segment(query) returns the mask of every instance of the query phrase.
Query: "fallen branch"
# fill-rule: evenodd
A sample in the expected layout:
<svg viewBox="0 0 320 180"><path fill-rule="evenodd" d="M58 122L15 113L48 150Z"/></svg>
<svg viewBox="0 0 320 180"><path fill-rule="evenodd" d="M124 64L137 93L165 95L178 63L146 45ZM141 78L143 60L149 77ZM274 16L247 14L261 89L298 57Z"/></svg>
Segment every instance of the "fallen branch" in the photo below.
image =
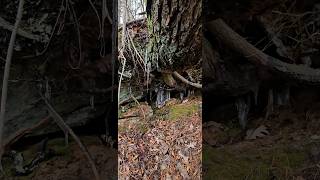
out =
<svg viewBox="0 0 320 180"><path fill-rule="evenodd" d="M96 166L91 155L90 154L88 150L81 141L70 127L65 123L63 119L55 110L51 105L46 98L41 95L41 96L48 108L50 114L59 127L65 132L68 132L73 138L79 146L80 148L84 153L87 158L92 169L96 180L100 180L100 177Z"/></svg>
<svg viewBox="0 0 320 180"><path fill-rule="evenodd" d="M22 17L23 11L24 0L20 0L19 3L17 13L16 20L11 36L7 52L6 61L2 85L1 107L0 110L0 168L1 172L3 172L2 161L2 156L4 152L3 145L3 128L5 119L6 105L7 100L8 82L10 73L11 59L12 61L13 52L16 36L20 22Z"/></svg>
<svg viewBox="0 0 320 180"><path fill-rule="evenodd" d="M39 41L41 40L41 37L37 35L31 33L19 28L20 29L17 29L16 33L19 35L28 39ZM0 27L2 27L2 28L10 31L14 31L14 26L12 25L4 19L0 17Z"/></svg>
<svg viewBox="0 0 320 180"><path fill-rule="evenodd" d="M5 150L9 148L12 144L16 142L20 139L28 134L29 134L35 130L48 124L49 124L50 120L50 116L48 116L46 117L36 124L34 126L22 129L16 132L5 140L4 144L4 148Z"/></svg>
<svg viewBox="0 0 320 180"><path fill-rule="evenodd" d="M186 84L187 84L194 87L201 89L202 88L202 84L191 82L186 79L177 72L175 71L174 70L173 74L176 78L180 80Z"/></svg>
<svg viewBox="0 0 320 180"><path fill-rule="evenodd" d="M217 19L210 22L207 25L208 30L213 34L223 43L230 48L244 56L251 62L257 65L262 66L272 71L281 74L279 75L284 75L291 79L300 81L301 82L310 84L315 85L320 85L320 70L315 69L302 65L292 64L286 63L268 55L264 53L255 47L251 44L245 39L234 31L221 19Z"/></svg>

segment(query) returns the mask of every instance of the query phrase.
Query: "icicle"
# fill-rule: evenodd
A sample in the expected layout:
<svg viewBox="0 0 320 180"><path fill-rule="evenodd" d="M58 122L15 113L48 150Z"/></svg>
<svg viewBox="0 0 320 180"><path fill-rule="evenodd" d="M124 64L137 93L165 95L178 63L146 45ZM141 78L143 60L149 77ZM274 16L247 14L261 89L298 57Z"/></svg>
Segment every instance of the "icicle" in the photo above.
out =
<svg viewBox="0 0 320 180"><path fill-rule="evenodd" d="M159 108L163 107L168 100L170 100L170 91L162 89L163 88L158 88L160 89L156 89L157 96L156 103L156 107Z"/></svg>
<svg viewBox="0 0 320 180"><path fill-rule="evenodd" d="M258 105L258 97L259 89L259 85L258 85L254 88L253 89L254 103L255 106Z"/></svg>
<svg viewBox="0 0 320 180"><path fill-rule="evenodd" d="M45 92L45 96L49 101L51 97L51 85L50 87L49 82L47 78L46 81L45 89L46 87Z"/></svg>
<svg viewBox="0 0 320 180"><path fill-rule="evenodd" d="M239 123L244 130L247 124L248 115L250 108L250 97L251 96L247 95L244 97L240 97L236 99L236 103L235 103L237 108L238 114Z"/></svg>
<svg viewBox="0 0 320 180"><path fill-rule="evenodd" d="M68 147L69 143L69 135L68 131L64 131L64 136L65 146Z"/></svg>
<svg viewBox="0 0 320 180"><path fill-rule="evenodd" d="M94 102L94 96L92 96L94 95L90 96L90 103L91 109L95 109Z"/></svg>
<svg viewBox="0 0 320 180"><path fill-rule="evenodd" d="M278 88L274 93L275 99L275 103L278 105L285 105L289 104L290 96L290 90L289 86L283 86L285 87Z"/></svg>
<svg viewBox="0 0 320 180"><path fill-rule="evenodd" d="M302 64L306 65L304 66L310 67L312 65L312 61L310 57L311 56L307 56L305 57L301 57Z"/></svg>
<svg viewBox="0 0 320 180"><path fill-rule="evenodd" d="M171 99L171 95L170 91L165 91L166 93L165 92L166 96L166 101L170 100Z"/></svg>
<svg viewBox="0 0 320 180"><path fill-rule="evenodd" d="M270 89L268 93L268 103L266 108L266 112L265 119L268 119L269 115L273 112L274 106L273 108L274 102L274 96L273 89Z"/></svg>
<svg viewBox="0 0 320 180"><path fill-rule="evenodd" d="M180 92L180 100L182 101L184 98L184 93L182 92Z"/></svg>
<svg viewBox="0 0 320 180"><path fill-rule="evenodd" d="M187 96L189 97L193 95L194 95L194 90L192 89L193 90L188 90L188 95Z"/></svg>

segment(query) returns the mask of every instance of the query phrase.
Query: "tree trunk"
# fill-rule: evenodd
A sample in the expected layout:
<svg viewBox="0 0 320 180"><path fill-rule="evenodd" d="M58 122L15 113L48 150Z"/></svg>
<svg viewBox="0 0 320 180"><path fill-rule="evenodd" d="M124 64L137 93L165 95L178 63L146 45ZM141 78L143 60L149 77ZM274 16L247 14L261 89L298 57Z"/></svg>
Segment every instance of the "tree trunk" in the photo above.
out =
<svg viewBox="0 0 320 180"><path fill-rule="evenodd" d="M149 42L147 47L148 57L148 62L151 62L153 68L164 70L175 70L180 69L189 65L193 65L199 62L201 55L201 33L202 35L201 27L202 1L198 0L153 0L150 5L150 0L148 0L147 5L148 20Z"/></svg>

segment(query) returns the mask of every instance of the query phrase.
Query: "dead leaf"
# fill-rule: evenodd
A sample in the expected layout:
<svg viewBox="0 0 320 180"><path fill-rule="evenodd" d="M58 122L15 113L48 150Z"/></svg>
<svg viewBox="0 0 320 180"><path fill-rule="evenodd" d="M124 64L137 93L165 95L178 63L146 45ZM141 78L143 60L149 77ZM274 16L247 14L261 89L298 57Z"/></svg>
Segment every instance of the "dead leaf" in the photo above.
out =
<svg viewBox="0 0 320 180"><path fill-rule="evenodd" d="M184 179L190 179L190 178L187 171L179 161L177 164L177 168L181 174L181 175L183 178Z"/></svg>

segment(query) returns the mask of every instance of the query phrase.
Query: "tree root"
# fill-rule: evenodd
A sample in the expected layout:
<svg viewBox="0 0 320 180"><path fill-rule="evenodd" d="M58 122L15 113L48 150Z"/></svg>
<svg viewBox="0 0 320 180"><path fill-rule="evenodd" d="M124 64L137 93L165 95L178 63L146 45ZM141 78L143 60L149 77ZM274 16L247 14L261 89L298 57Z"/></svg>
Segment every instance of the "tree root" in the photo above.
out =
<svg viewBox="0 0 320 180"><path fill-rule="evenodd" d="M177 72L175 71L174 70L173 74L176 78L180 80L186 84L187 84L196 88L202 89L200 88L202 88L202 84L191 82L186 79Z"/></svg>

